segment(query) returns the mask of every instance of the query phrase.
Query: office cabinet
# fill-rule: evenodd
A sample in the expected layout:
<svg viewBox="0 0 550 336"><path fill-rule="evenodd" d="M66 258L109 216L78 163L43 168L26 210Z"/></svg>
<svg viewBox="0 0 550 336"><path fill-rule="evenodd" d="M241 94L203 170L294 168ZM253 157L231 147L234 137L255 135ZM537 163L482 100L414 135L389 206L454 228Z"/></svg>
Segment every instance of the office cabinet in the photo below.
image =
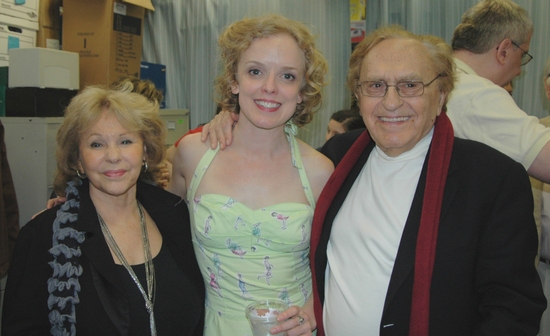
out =
<svg viewBox="0 0 550 336"><path fill-rule="evenodd" d="M32 118L20 117L1 117L5 130L5 140L7 151L7 155L14 182L20 214L20 226L26 224L34 214L45 208L53 189L53 182L56 165L55 151L57 131L63 121L63 117Z"/></svg>
<svg viewBox="0 0 550 336"><path fill-rule="evenodd" d="M182 136L189 131L189 109L160 109L160 116L164 120L167 129L166 146L169 147L173 144Z"/></svg>

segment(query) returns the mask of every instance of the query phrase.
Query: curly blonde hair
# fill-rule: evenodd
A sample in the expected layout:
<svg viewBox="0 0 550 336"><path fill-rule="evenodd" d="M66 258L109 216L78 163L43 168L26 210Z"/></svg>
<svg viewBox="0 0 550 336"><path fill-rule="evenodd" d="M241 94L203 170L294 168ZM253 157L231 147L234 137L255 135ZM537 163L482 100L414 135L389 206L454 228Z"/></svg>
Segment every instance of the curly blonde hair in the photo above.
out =
<svg viewBox="0 0 550 336"><path fill-rule="evenodd" d="M263 16L243 19L228 26L222 33L218 41L221 52L222 73L216 80L217 103L221 105L224 110L239 112L238 97L231 92L231 88L237 81L236 75L238 63L244 51L248 49L254 38L263 38L278 34L287 34L294 38L300 48L303 52L305 57L305 78L301 88L302 102L298 104L292 120L297 126L303 126L311 121L315 112L320 108L323 96L323 87L327 84L325 79L328 69L327 61L321 53L316 49L315 38L304 24L277 14L269 14Z"/></svg>
<svg viewBox="0 0 550 336"><path fill-rule="evenodd" d="M154 181L155 175L159 168L159 164L163 161L165 153L165 138L166 134L164 122L160 117L157 101L151 101L142 95L137 93L131 92L133 88L128 85L126 91L105 88L98 86L89 86L73 98L65 111L65 118L57 133L57 147L56 151L57 167L54 183L54 190L57 195L63 195L68 182L79 179L77 172L80 158L79 147L82 135L99 120L103 113L108 113L115 116L122 125L131 132L137 132L143 141L146 151L148 171L140 174L140 179L150 182Z"/></svg>

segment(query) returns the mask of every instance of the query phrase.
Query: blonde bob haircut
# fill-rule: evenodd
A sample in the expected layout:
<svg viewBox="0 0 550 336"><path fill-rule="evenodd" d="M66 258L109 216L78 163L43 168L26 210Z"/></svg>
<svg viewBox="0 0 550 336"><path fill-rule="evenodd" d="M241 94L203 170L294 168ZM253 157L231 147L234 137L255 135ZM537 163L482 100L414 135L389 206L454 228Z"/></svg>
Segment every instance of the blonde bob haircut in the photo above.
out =
<svg viewBox="0 0 550 336"><path fill-rule="evenodd" d="M305 57L305 74L300 93L302 97L302 103L298 104L295 112L291 120L298 126L303 126L311 121L315 112L320 108L322 102L323 88L326 84L325 77L328 70L327 62L323 55L316 49L315 38L304 24L284 17L277 14L269 14L264 16L243 19L232 24L225 28L218 40L220 51L222 73L216 80L217 103L221 105L224 110L239 112L238 95L234 95L231 91L231 86L238 82L236 77L238 63L243 52L247 50L255 38L264 38L278 34L287 34L294 38L300 48L303 52Z"/></svg>
<svg viewBox="0 0 550 336"><path fill-rule="evenodd" d="M165 139L166 133L164 123L159 115L158 102L150 101L140 94L131 92L133 88L131 82L118 90L95 86L89 86L73 98L65 111L65 118L57 134L57 147L56 151L57 169L54 184L54 190L57 195L63 195L68 182L79 179L77 175L78 164L80 159L79 147L82 135L99 120L103 113L114 115L124 128L132 132L137 132L143 141L145 149L145 156L148 166L148 171L140 174L140 180L152 182L161 162L164 158L165 150Z"/></svg>
<svg viewBox="0 0 550 336"><path fill-rule="evenodd" d="M445 93L446 97L443 107L445 109L449 97L449 93L454 89L454 85L456 81L456 75L450 46L441 38L431 35L417 35L412 33L397 25L391 25L382 27L374 31L363 39L355 48L350 58L347 80L347 87L353 94L354 99L356 99L356 94L359 95L358 87L361 71L366 69L361 69L363 60L366 56L376 45L385 40L395 39L412 40L419 41L426 49L430 55L433 68L435 73L440 75L438 82L440 92Z"/></svg>

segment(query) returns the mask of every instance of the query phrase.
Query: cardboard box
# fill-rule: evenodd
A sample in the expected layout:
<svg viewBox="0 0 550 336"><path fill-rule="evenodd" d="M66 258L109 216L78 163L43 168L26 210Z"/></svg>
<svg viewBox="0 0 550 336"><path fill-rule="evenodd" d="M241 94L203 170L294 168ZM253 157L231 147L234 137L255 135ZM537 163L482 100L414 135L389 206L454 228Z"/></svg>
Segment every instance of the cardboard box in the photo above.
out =
<svg viewBox="0 0 550 336"><path fill-rule="evenodd" d="M35 47L36 39L36 30L28 29L10 25L2 23L0 23L0 62L0 66L5 66L9 65L9 50L17 48L26 48ZM0 15L0 22L3 20L2 15Z"/></svg>
<svg viewBox="0 0 550 336"><path fill-rule="evenodd" d="M9 87L30 87L53 88L58 88L75 90L79 90L79 56L77 53L43 48L16 48L9 51L10 60L9 71Z"/></svg>
<svg viewBox="0 0 550 336"><path fill-rule="evenodd" d="M76 90L49 88L27 87L8 88L6 90L6 116L21 117L60 117L64 116L64 111L72 98L79 92Z"/></svg>
<svg viewBox="0 0 550 336"><path fill-rule="evenodd" d="M23 20L22 21L23 28L27 28L31 29L38 30L39 2L39 0L26 0L22 1L12 0L0 0L0 14L16 18Z"/></svg>
<svg viewBox="0 0 550 336"><path fill-rule="evenodd" d="M39 16L38 20L39 24L39 28L37 34L37 39L36 46L38 47L56 49L60 49L61 31L61 8L62 4L61 0L40 0L39 11Z"/></svg>
<svg viewBox="0 0 550 336"><path fill-rule="evenodd" d="M80 77L81 87L98 84L109 85L122 77L134 76L139 78L142 48L143 21L145 13L145 8L152 9L151 0L63 0L62 50L75 52L80 55Z"/></svg>
<svg viewBox="0 0 550 336"><path fill-rule="evenodd" d="M37 33L36 44L37 47L53 49L60 50L61 46L60 44L61 38L61 29L55 29L44 27L40 27Z"/></svg>

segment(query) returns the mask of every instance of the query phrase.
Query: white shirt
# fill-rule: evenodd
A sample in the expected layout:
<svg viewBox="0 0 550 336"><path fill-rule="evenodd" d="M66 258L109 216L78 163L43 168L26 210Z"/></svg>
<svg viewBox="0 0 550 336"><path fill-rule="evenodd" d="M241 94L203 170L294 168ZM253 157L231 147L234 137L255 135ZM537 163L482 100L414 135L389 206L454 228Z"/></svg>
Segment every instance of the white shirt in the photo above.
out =
<svg viewBox="0 0 550 336"><path fill-rule="evenodd" d="M429 134L419 141L413 149L396 157L388 157L380 148L375 147L347 196L334 221L327 249L328 260L325 279L324 325L327 336L356 335L379 335L380 323L387 290L401 238L428 149L433 135L433 127Z"/></svg>
<svg viewBox="0 0 550 336"><path fill-rule="evenodd" d="M502 88L485 78L478 76L473 69L463 62L455 58L458 79L455 85L455 89L451 92L447 106L448 110L447 114L451 121L456 136L461 138L479 141L496 149L522 164L527 169L529 168L543 147L550 139L550 130L540 124L538 118L528 115L519 108L511 96Z"/></svg>
<svg viewBox="0 0 550 336"><path fill-rule="evenodd" d="M541 188L542 188L540 201L541 211L541 232L540 255L547 260L550 260L550 184L543 183ZM540 120L541 124L546 126L550 126L550 117L547 117Z"/></svg>

